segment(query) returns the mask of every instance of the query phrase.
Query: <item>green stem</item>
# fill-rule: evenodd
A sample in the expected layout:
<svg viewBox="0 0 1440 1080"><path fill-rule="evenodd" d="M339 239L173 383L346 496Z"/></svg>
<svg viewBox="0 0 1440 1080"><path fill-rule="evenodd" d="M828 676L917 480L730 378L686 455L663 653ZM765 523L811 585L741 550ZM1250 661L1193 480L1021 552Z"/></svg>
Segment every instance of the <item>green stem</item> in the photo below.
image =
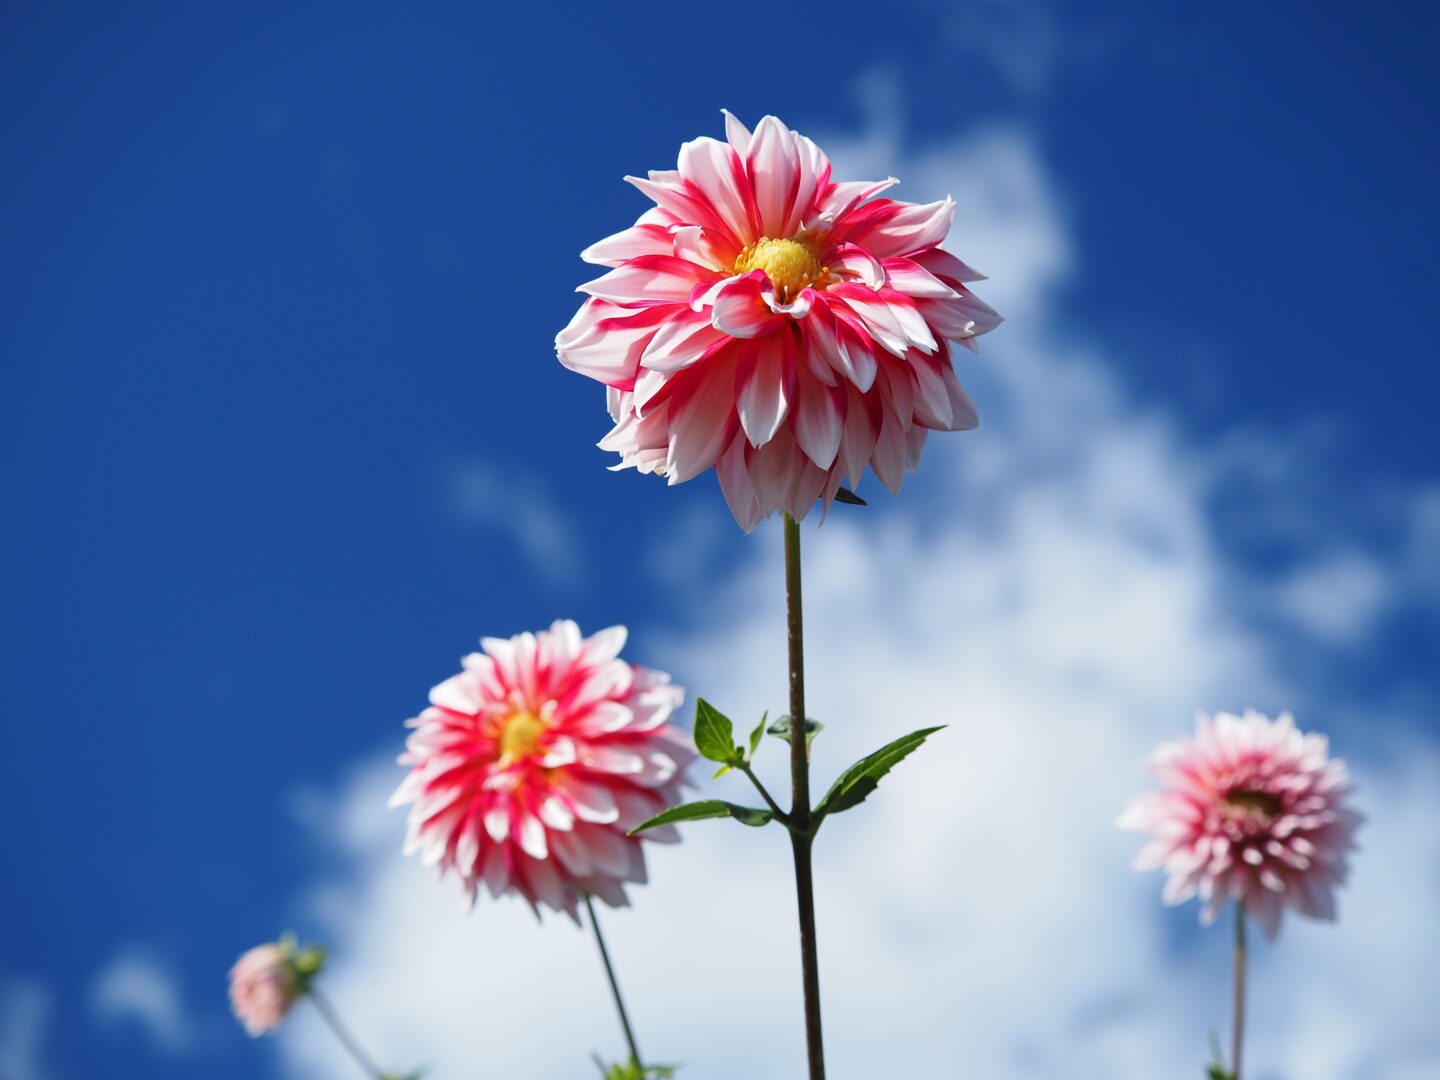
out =
<svg viewBox="0 0 1440 1080"><path fill-rule="evenodd" d="M1241 1080L1245 1009L1246 977L1246 921L1243 901L1236 901L1234 956L1233 1005L1233 1036L1231 1070L1232 1080Z"/></svg>
<svg viewBox="0 0 1440 1080"><path fill-rule="evenodd" d="M734 766L749 778L771 811L777 821L788 828L791 824L790 816L781 808L765 787L747 762Z"/></svg>
<svg viewBox="0 0 1440 1080"><path fill-rule="evenodd" d="M637 1045L614 970L595 911L590 894L581 892L581 896L585 905L589 921L593 931L612 993L630 1055L630 1064L636 1072L642 1071L641 1060Z"/></svg>
<svg viewBox="0 0 1440 1080"><path fill-rule="evenodd" d="M305 994L312 1002L324 1021L341 1044L365 1074L375 1080L385 1080L385 1076L371 1058L367 1055L342 1021L326 997L312 984L305 990Z"/></svg>
<svg viewBox="0 0 1440 1080"><path fill-rule="evenodd" d="M796 882L809 1080L824 1080L825 1076L813 889L811 809L809 783L809 744L804 696L803 645L803 616L799 525L788 512L784 519L790 711L790 754L793 800L789 825Z"/></svg>

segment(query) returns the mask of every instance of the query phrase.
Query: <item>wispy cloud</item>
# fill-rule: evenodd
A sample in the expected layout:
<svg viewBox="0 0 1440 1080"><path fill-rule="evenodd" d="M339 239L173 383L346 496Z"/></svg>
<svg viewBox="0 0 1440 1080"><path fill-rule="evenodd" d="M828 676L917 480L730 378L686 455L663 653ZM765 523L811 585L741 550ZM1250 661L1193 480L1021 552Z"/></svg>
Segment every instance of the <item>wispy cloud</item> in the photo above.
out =
<svg viewBox="0 0 1440 1080"><path fill-rule="evenodd" d="M922 470L898 500L881 495L867 511L839 507L822 530L806 530L811 711L829 724L815 751L822 776L906 730L939 722L951 726L898 770L864 808L829 825L816 852L829 1045L846 1076L941 1075L1109 1080L1197 1073L1208 1027L1225 1024L1224 935L1193 932L1195 911L1162 909L1159 879L1129 871L1134 841L1111 826L1127 796L1147 782L1138 764L1154 743L1184 731L1195 708L1296 708L1302 723L1327 728L1345 688L1302 683L1252 613L1251 593L1274 590L1225 547L1214 514L1218 449L1191 442L1174 416L1133 401L1101 344L1084 336L1055 298L1066 274L1079 260L1041 155L1024 129L998 128L916 150L898 167L895 126L882 115L862 137L825 141L845 176L903 174L908 198L957 197L953 248L993 278L979 288L1011 321L959 366L982 408L979 433L932 438ZM383 1057L399 1065L485 1061L496 1075L571 1075L585 1050L618 1046L589 941L563 924L538 928L519 904L487 904L465 917L457 893L398 856L401 822L382 809L394 772L364 768L336 798L319 828L350 857L347 873L311 883L306 898L337 944L331 989ZM1375 717L1358 772L1369 822L1339 927L1292 922L1277 948L1256 948L1254 1075L1318 1080L1420 1079L1440 1058L1430 1003L1440 999L1440 972L1423 960L1439 951L1440 866L1431 836L1440 806L1440 755L1408 716ZM789 1079L802 1071L791 907L783 837L712 822L653 858L655 884L608 924L645 1047L659 1060L685 1059L689 1078ZM705 625L649 628L655 662L741 719L784 704L780 577L773 528L758 532L752 560L721 580L688 582ZM1389 567L1339 561L1291 584L1291 605L1313 630L1304 647L1321 651L1377 623L1395 586ZM345 1069L314 1025L295 1025L281 1042L290 1076L341 1078ZM1337 588L1351 597L1346 617L1327 623L1312 597ZM772 748L768 765L782 787L780 753Z"/></svg>
<svg viewBox="0 0 1440 1080"><path fill-rule="evenodd" d="M8 976L0 979L0 1080L49 1080L53 1075L47 1064L45 1050L54 1009L54 998L48 987L37 980Z"/></svg>
<svg viewBox="0 0 1440 1080"><path fill-rule="evenodd" d="M1059 17L1052 7L1037 0L950 0L938 3L928 0L922 4L938 17L945 44L958 56L975 58L990 65L1014 92L1027 95L1038 95L1047 89L1064 54L1062 48L1064 30Z"/></svg>
<svg viewBox="0 0 1440 1080"><path fill-rule="evenodd" d="M171 966L143 947L128 946L116 954L93 978L89 992L89 1004L95 1018L105 1024L134 1024L161 1053L171 1057L183 1055L192 1046L193 1034L183 1006L176 973Z"/></svg>
<svg viewBox="0 0 1440 1080"><path fill-rule="evenodd" d="M454 521L493 530L508 538L525 558L538 579L558 588L571 589L584 579L585 564L580 547L575 541L577 534L543 479L484 459L472 459L454 464L448 473L446 510Z"/></svg>

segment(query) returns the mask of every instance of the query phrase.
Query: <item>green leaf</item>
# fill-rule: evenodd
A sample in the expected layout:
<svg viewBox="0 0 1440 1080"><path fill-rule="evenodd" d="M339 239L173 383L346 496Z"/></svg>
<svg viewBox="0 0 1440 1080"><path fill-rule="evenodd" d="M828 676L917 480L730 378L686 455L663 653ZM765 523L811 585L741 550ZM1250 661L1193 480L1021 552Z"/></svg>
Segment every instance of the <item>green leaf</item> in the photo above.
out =
<svg viewBox="0 0 1440 1080"><path fill-rule="evenodd" d="M1224 1055L1219 1034L1212 1028L1209 1033L1209 1039L1213 1061L1207 1068L1206 1080L1234 1080L1233 1074L1223 1066Z"/></svg>
<svg viewBox="0 0 1440 1080"><path fill-rule="evenodd" d="M916 731L897 739L852 765L835 782L815 810L816 818L847 810L864 801L893 766L902 760L922 744L928 736L942 729L942 725Z"/></svg>
<svg viewBox="0 0 1440 1080"><path fill-rule="evenodd" d="M653 817L630 831L630 835L661 825L689 821L726 817L730 817L746 825L757 827L767 824L774 816L768 809L749 808L719 800L705 800L672 807Z"/></svg>
<svg viewBox="0 0 1440 1080"><path fill-rule="evenodd" d="M725 765L737 764L740 756L735 745L732 722L701 697L696 703L696 718L694 728L694 742L701 755L707 759Z"/></svg>
<svg viewBox="0 0 1440 1080"><path fill-rule="evenodd" d="M787 715L779 718L767 728L767 733L789 743L791 736L791 718ZM818 720L807 718L806 723L807 747L817 734L824 729L824 725Z"/></svg>
<svg viewBox="0 0 1440 1080"><path fill-rule="evenodd" d="M727 764L721 766L711 777L711 781L716 780L722 777L731 771L733 767Z"/></svg>
<svg viewBox="0 0 1440 1080"><path fill-rule="evenodd" d="M592 1059L600 1069L604 1080L673 1080L679 1065L662 1065L640 1066L633 1063L616 1063L607 1067L598 1055L592 1055Z"/></svg>
<svg viewBox="0 0 1440 1080"><path fill-rule="evenodd" d="M764 714L755 728L751 733L748 740L749 752L747 762L752 759L757 750L764 733L768 716L768 709Z"/></svg>

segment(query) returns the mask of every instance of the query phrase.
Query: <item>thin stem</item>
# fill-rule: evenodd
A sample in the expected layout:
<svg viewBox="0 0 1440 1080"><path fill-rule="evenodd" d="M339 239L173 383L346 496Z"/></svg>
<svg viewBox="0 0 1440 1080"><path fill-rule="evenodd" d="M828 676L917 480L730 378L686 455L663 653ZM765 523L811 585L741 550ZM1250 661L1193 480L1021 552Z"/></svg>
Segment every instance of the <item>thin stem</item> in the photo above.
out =
<svg viewBox="0 0 1440 1080"><path fill-rule="evenodd" d="M773 814L775 819L783 825L789 826L791 821L790 817L778 804L765 787L747 762L736 766L741 772L749 778Z"/></svg>
<svg viewBox="0 0 1440 1080"><path fill-rule="evenodd" d="M804 684L803 610L802 597L800 536L798 523L787 512L784 521L788 647L790 721L791 727L790 750L792 784L794 801L792 811L796 827L802 830L809 829L810 802Z"/></svg>
<svg viewBox="0 0 1440 1080"><path fill-rule="evenodd" d="M365 1074L375 1080L385 1080L385 1076L371 1058L367 1055L342 1021L326 997L313 984L305 990L305 995L311 1000L325 1022L341 1044Z"/></svg>
<svg viewBox="0 0 1440 1080"><path fill-rule="evenodd" d="M1232 1080L1241 1080L1245 1009L1246 975L1246 921L1243 901L1237 901L1235 922L1233 1042L1231 1068Z"/></svg>
<svg viewBox="0 0 1440 1080"><path fill-rule="evenodd" d="M803 616L799 525L788 512L784 519L790 710L790 752L793 799L789 822L797 892L809 1080L824 1080L825 1076L813 889L811 812L809 782L809 744L804 697L803 646Z"/></svg>
<svg viewBox="0 0 1440 1080"><path fill-rule="evenodd" d="M590 895L582 892L581 896L585 905L589 921L593 931L612 993L630 1055L630 1064L637 1071L641 1069L641 1059L619 986Z"/></svg>

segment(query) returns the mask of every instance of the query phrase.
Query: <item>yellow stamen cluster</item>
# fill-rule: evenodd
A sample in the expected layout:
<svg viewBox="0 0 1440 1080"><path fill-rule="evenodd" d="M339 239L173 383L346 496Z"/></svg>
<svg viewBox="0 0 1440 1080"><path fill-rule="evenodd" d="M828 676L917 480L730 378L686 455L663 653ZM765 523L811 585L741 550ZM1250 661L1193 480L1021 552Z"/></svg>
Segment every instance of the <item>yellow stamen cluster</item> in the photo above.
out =
<svg viewBox="0 0 1440 1080"><path fill-rule="evenodd" d="M536 753L541 738L547 728L545 722L531 712L521 711L513 714L502 723L499 741L500 765L509 765Z"/></svg>
<svg viewBox="0 0 1440 1080"><path fill-rule="evenodd" d="M763 270L774 285L782 303L789 303L804 287L822 284L829 278L829 268L821 265L816 248L804 238L776 239L763 237L743 249L734 266L735 273L741 274L757 269Z"/></svg>

